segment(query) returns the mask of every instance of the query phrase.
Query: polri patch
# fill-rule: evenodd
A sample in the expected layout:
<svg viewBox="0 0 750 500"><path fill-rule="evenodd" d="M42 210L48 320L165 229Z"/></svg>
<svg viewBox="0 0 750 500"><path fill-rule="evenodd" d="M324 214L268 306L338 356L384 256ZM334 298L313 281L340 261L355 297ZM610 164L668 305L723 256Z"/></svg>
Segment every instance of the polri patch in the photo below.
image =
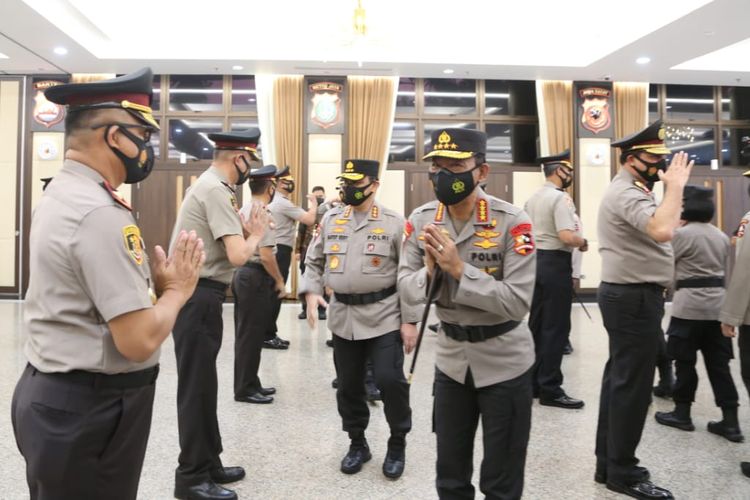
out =
<svg viewBox="0 0 750 500"><path fill-rule="evenodd" d="M534 251L535 247L532 234L532 226L528 223L524 223L513 227L510 231L513 238L514 245L513 250L518 254L524 256L531 254Z"/></svg>
<svg viewBox="0 0 750 500"><path fill-rule="evenodd" d="M142 265L143 261L143 249L140 231L136 225L126 225L122 230L126 250L127 250L132 260L138 265Z"/></svg>

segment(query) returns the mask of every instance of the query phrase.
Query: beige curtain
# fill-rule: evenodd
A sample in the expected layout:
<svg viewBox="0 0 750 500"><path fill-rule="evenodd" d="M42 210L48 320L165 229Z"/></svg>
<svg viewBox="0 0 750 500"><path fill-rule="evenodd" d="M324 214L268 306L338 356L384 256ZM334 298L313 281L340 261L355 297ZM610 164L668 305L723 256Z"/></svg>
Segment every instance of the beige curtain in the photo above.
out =
<svg viewBox="0 0 750 500"><path fill-rule="evenodd" d="M276 165L281 168L288 165L297 185L301 187L303 148L304 135L303 130L304 109L303 98L303 76L281 76L275 79L273 87L273 106L275 149L275 155ZM294 204L300 205L302 193L300 189L296 189L292 196Z"/></svg>
<svg viewBox="0 0 750 500"><path fill-rule="evenodd" d="M348 157L355 158L377 160L381 162L381 176L383 169L382 165L387 157L395 102L394 96L397 90L397 84L395 78L369 77L356 77L348 77Z"/></svg>
<svg viewBox="0 0 750 500"><path fill-rule="evenodd" d="M572 81L542 81L541 85L542 97L547 135L548 154L556 154L572 147L573 141L573 127L574 123L573 110Z"/></svg>
<svg viewBox="0 0 750 500"><path fill-rule="evenodd" d="M82 73L75 73L71 75L70 83L85 83L94 82L102 80L112 79L117 76L114 74L110 74Z"/></svg>
<svg viewBox="0 0 750 500"><path fill-rule="evenodd" d="M638 131L647 126L648 118L648 93L649 83L614 82L614 88L615 110L615 137L620 138Z"/></svg>

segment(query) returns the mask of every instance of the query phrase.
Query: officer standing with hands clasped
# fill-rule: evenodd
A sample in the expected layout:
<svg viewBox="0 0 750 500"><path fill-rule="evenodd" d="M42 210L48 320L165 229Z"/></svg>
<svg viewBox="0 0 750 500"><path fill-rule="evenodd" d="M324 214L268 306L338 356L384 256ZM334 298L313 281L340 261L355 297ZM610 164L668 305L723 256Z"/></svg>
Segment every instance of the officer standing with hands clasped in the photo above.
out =
<svg viewBox="0 0 750 500"><path fill-rule="evenodd" d="M708 430L733 442L744 441L738 422L738 394L728 365L733 357L732 340L722 335L718 317L725 293L725 272L731 248L729 238L711 222L714 216L713 189L700 186L687 185L684 191L684 202L681 218L685 225L676 230L672 241L675 263L675 282L670 324L667 333L668 337L667 352L670 358L675 360L676 376L673 393L675 407L672 412L655 412L655 418L658 423L688 431L695 430L690 414L691 407L698 384L698 376L695 369L698 350L702 354L717 406L722 409L723 419L717 422L708 422Z"/></svg>
<svg viewBox="0 0 750 500"><path fill-rule="evenodd" d="M235 302L234 312L235 332L234 395L235 401L257 404L268 404L273 402L274 387L263 387L258 374L261 357L262 345L265 334L272 326L273 318L273 306L276 300L285 294L285 283L278 267L274 252L275 248L275 237L273 228L268 228L258 246L256 251L245 264L236 270L232 282L232 289ZM265 208L274 199L276 187L275 176L277 171L275 166L267 165L249 173L249 185L252 197L250 201L244 204L239 213L244 217L249 217L253 207L259 205Z"/></svg>
<svg viewBox="0 0 750 500"><path fill-rule="evenodd" d="M431 150L424 158L432 161L429 173L437 199L416 209L407 220L399 276L399 289L404 301L411 305L423 304L436 266L442 268L442 282L436 296L436 311L441 322L437 340L434 394L434 428L437 438L437 492L441 499L475 498L472 483L474 439L478 420L482 419L484 454L480 476L480 489L487 498L517 499L522 497L526 454L531 422L533 340L524 318L531 304L536 270L536 257L531 221L523 210L485 193L478 185L488 179L489 167L485 159L487 140L485 132L462 129L440 129L432 134Z"/></svg>
<svg viewBox="0 0 750 500"><path fill-rule="evenodd" d="M666 156L672 152L664 145L665 131L661 121L656 121L643 130L612 143L612 147L620 147L620 169L605 193L598 213L598 232L602 269L598 300L604 324L609 337L609 357L603 372L596 443L596 482L605 483L608 489L639 499L673 499L671 492L651 483L649 470L639 466L635 454L642 432L651 398L651 391L660 339L666 287L671 284L674 273L673 251L669 243L679 223L682 210L683 192L693 166L686 153L681 152L674 155L667 170ZM657 206L652 190L653 182L664 181L664 200Z"/></svg>
<svg viewBox="0 0 750 500"><path fill-rule="evenodd" d="M248 220L240 216L233 185L240 186L248 179L252 160L260 160L255 150L261 133L256 128L244 131L209 134L208 138L215 142L214 158L211 165L188 190L178 214L171 245L184 228L193 228L204 243L206 258L196 290L180 312L173 331L178 375L178 426L181 451L175 477L175 497L182 499L215 499L232 500L238 498L234 492L219 485L241 480L245 475L243 467L223 467L219 454L223 451L217 416L217 377L216 362L223 336L222 306L235 268L244 265L255 252L267 228L269 217L264 208L258 204L252 208Z"/></svg>
<svg viewBox="0 0 750 500"><path fill-rule="evenodd" d="M317 323L317 306L325 303L322 297L326 285L333 290L327 325L333 334L334 361L338 378L337 402L343 425L351 441L349 450L341 463L341 471L346 474L356 474L372 456L364 433L370 420L365 390L365 376L367 360L372 360L375 381L382 394L385 415L391 432L382 471L387 478L396 479L402 475L405 464L406 434L411 430L411 409L409 405L409 387L403 372L404 349L409 353L416 343L416 311L402 307L397 290L397 276L404 222L403 217L378 203L375 198L379 185L379 162L373 160L353 159L347 161L340 176L343 205L330 210L323 218L318 232L307 252L306 267L299 293L306 298L308 321L313 329Z"/></svg>
<svg viewBox="0 0 750 500"><path fill-rule="evenodd" d="M730 338L735 336L737 327L739 327L738 345L740 354L741 374L745 387L750 395L750 285L750 245L747 240L746 232L750 223L750 212L747 212L743 217L738 228L735 247L736 259L728 289L719 316L723 335ZM741 462L741 470L746 477L750 477L750 462ZM742 174L750 179L750 170ZM748 184L748 195L750 195L750 184Z"/></svg>
<svg viewBox="0 0 750 500"><path fill-rule="evenodd" d="M65 127L65 160L61 171L45 191L33 215L30 236L30 281L24 309L24 325L28 339L24 350L29 362L17 385L12 402L12 420L17 444L26 462L26 475L31 499L135 499L150 429L160 346L169 335L179 311L194 290L204 258L203 243L194 232L178 231L169 259L157 245L154 262L150 262L129 204L115 193L117 186L144 181L155 165L150 136L160 128L151 114L152 72L148 69L114 79L82 84L67 84L49 88L45 94L50 101L68 106Z"/></svg>
<svg viewBox="0 0 750 500"><path fill-rule="evenodd" d="M572 253L575 248L585 252L588 248L587 240L580 235L580 226L576 215L574 202L565 190L573 184L573 168L570 162L570 152L566 149L563 153L537 159L542 165L546 183L527 201L525 209L532 221L537 252L536 281L530 314L529 325L534 337L536 353L536 362L534 378L534 393L539 396L539 404L567 409L578 409L584 406L584 401L569 397L562 388L563 378L561 363L571 327L571 314L573 294Z"/></svg>

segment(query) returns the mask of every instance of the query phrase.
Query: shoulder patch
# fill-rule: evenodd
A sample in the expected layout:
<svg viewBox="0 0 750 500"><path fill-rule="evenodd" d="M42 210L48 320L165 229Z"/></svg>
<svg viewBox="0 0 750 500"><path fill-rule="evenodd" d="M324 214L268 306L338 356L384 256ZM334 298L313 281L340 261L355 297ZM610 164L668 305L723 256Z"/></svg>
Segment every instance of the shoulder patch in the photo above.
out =
<svg viewBox="0 0 750 500"><path fill-rule="evenodd" d="M143 244L139 228L135 225L127 225L122 228L122 233L123 235L125 248L132 260L138 265L142 265L144 259L143 250Z"/></svg>
<svg viewBox="0 0 750 500"><path fill-rule="evenodd" d="M530 255L535 249L532 233L532 225L529 223L522 223L511 228L510 232L513 239L513 251L518 254L524 256Z"/></svg>

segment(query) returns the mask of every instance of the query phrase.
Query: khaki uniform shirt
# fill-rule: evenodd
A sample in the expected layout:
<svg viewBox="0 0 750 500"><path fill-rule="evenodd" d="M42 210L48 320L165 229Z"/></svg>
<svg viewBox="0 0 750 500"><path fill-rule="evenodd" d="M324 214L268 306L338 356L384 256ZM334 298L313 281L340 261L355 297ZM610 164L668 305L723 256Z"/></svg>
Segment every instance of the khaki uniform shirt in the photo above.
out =
<svg viewBox="0 0 750 500"><path fill-rule="evenodd" d="M674 260L670 243L658 243L647 234L646 228L657 207L653 194L649 189L623 168L614 178L603 197L598 214L598 227L599 249L602 260L601 281L610 283L623 284L654 283L666 287L671 285L674 275Z"/></svg>
<svg viewBox="0 0 750 500"><path fill-rule="evenodd" d="M380 291L396 285L404 222L403 216L375 202L367 215L357 222L352 206L339 206L328 211L321 222L320 229L308 249L305 264L305 270L298 294L313 293L322 295L326 285L336 292L346 294L360 294ZM396 293L373 304L359 305L348 305L338 302L334 294L331 298L328 313L328 328L336 335L349 340L362 340L377 337L390 332L400 330L403 315L412 316L416 314L401 306L399 294Z"/></svg>
<svg viewBox="0 0 750 500"><path fill-rule="evenodd" d="M746 227L750 218L750 211L743 218L739 228L736 243L736 260L723 305L719 317L720 322L734 326L750 325L750 279L750 245L746 241Z"/></svg>
<svg viewBox="0 0 750 500"><path fill-rule="evenodd" d="M265 232L258 244L255 252L248 261L248 263L255 263L253 264L261 263L260 254L260 248L274 247L274 254L275 252L275 236L274 229L270 227L267 227ZM240 214L247 220L251 214L251 209L254 203L260 203L252 201L246 202L240 210Z"/></svg>
<svg viewBox="0 0 750 500"><path fill-rule="evenodd" d="M691 222L676 230L672 242L675 261L675 281L693 278L724 276L730 249L729 238L721 231L710 223ZM682 288L674 292L672 311L673 317L691 320L717 320L726 290L722 287L710 287L708 288Z"/></svg>
<svg viewBox="0 0 750 500"><path fill-rule="evenodd" d="M171 239L170 248L174 245L177 236L181 230L195 230L198 237L203 239L206 260L201 270L200 277L215 280L228 285L231 281L234 268L227 258L226 249L222 240L222 236L233 235L243 236L242 224L238 214L239 209L234 191L229 185L227 180L216 167L210 166L188 190L179 211Z"/></svg>
<svg viewBox="0 0 750 500"><path fill-rule="evenodd" d="M427 273L424 264L424 243L423 228L430 223L436 224L456 243L460 257L464 263L464 273L459 281L445 273L436 303L436 312L441 321L461 325L494 325L513 320L520 322L529 311L535 282L536 262L530 219L524 211L479 189L477 203L471 220L467 222L460 234L456 234L447 208L435 200L416 209L411 215L406 225L403 255L399 270L399 290L403 300L411 306L425 304L428 284ZM526 323L522 322L518 327L504 334L478 343L461 342L447 337L441 329L438 334L436 361L437 367L456 382L464 383L469 367L476 387L483 387L509 380L522 375L533 365L535 356L533 339ZM405 322L421 321L422 305L415 314L404 318Z"/></svg>
<svg viewBox="0 0 750 500"><path fill-rule="evenodd" d="M82 163L66 160L62 169L45 191L33 214L30 235L30 281L24 309L24 325L28 338L25 348L26 359L41 372L64 372L82 370L107 374L115 374L140 370L156 365L160 356L158 350L147 361L139 363L128 361L116 348L107 322L123 314L151 307L154 301L149 264L139 230L126 203L108 190L101 175Z"/></svg>
<svg viewBox="0 0 750 500"><path fill-rule="evenodd" d="M278 191L273 200L267 207L273 216L275 226L276 244L285 245L291 247L294 245L296 222L307 212L301 208L295 205Z"/></svg>
<svg viewBox="0 0 750 500"><path fill-rule="evenodd" d="M527 202L524 209L531 219L534 230L534 237L537 249L546 250L562 250L570 252L574 249L566 245L559 239L558 232L564 230L570 230L578 233L580 229L576 219L576 214L574 202L566 192L561 190L552 182L546 182Z"/></svg>

